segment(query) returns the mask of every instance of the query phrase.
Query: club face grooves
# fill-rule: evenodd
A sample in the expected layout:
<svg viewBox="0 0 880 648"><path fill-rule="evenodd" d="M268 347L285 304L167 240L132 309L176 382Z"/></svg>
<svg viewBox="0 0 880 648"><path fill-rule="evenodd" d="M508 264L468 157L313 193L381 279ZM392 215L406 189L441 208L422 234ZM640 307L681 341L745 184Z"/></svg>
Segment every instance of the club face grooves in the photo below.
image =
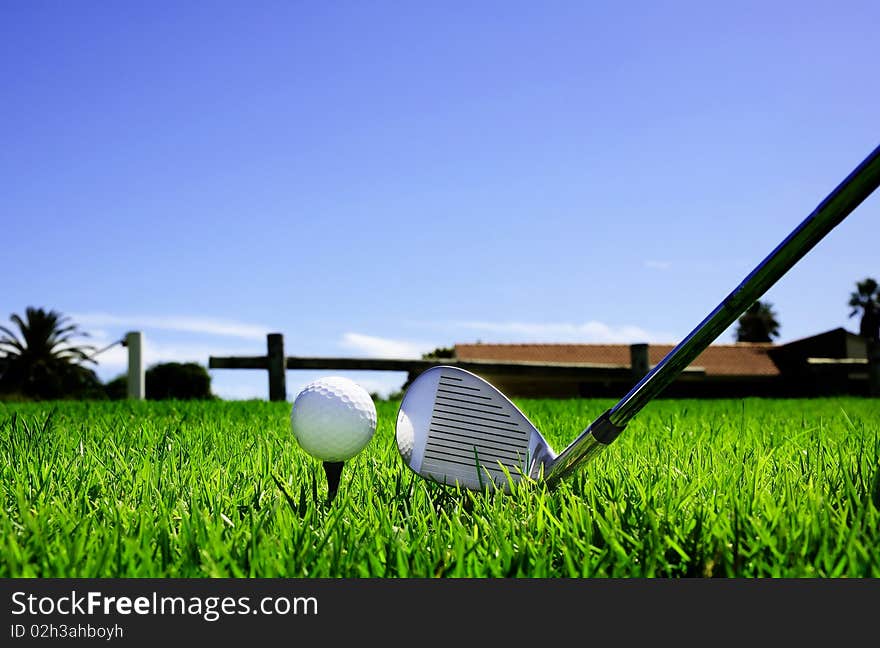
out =
<svg viewBox="0 0 880 648"><path fill-rule="evenodd" d="M494 485L506 490L528 472L535 444L544 445L535 428L509 400L485 381L465 371L449 367L434 367L429 372L440 372L438 376L425 377L425 383L433 392L430 399L423 397L416 399L423 412L406 412L409 405L404 399L398 420L410 417L403 414L413 414L412 418L424 421L417 434L424 443L413 444L424 449L415 460L408 460L409 465L421 475L437 482L478 490Z"/></svg>

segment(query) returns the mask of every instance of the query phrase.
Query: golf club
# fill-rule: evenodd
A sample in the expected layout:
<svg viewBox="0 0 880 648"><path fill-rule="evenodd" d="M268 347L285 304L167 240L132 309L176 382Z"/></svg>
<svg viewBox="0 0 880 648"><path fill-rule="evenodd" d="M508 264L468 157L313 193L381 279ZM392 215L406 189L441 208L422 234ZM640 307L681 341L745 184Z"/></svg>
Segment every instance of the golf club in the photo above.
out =
<svg viewBox="0 0 880 648"><path fill-rule="evenodd" d="M634 416L666 387L710 344L799 260L871 194L880 183L880 149L879 145L688 335L653 368L615 405L601 415L558 455L537 429L513 403L491 384L470 372L451 366L435 366L421 373L406 390L399 409L396 425L396 439L399 451L406 465L422 477L435 482L478 490L494 487L507 491L525 476L545 480L551 486L597 455L619 435Z"/></svg>

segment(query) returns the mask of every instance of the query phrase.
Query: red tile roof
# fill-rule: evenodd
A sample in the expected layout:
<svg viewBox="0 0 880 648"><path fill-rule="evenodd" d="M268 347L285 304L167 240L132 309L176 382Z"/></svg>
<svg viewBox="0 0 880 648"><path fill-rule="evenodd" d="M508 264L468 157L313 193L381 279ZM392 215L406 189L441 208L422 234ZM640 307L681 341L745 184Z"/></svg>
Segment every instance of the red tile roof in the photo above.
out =
<svg viewBox="0 0 880 648"><path fill-rule="evenodd" d="M483 344L455 344L455 357L461 360L509 361L588 364L630 365L630 346L626 344ZM722 344L708 346L690 365L704 368L707 376L777 376L780 372L766 352L775 346L771 343L739 343L726 345ZM668 344L650 344L649 349L649 361L652 366L660 362L675 346Z"/></svg>

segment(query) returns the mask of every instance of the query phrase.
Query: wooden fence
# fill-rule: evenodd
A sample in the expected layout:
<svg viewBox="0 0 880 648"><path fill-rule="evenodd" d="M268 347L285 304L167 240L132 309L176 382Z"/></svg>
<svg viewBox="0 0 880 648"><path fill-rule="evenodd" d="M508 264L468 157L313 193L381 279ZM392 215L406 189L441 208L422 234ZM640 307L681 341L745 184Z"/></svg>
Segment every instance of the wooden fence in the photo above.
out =
<svg viewBox="0 0 880 648"><path fill-rule="evenodd" d="M286 370L353 370L406 372L410 379L429 368L440 364L457 366L482 376L504 376L508 379L560 380L593 385L612 384L616 395L621 386L632 385L649 371L648 344L630 344L630 364L551 363L460 360L453 358L427 359L354 358L336 357L302 357L285 355L283 335L279 333L267 334L267 354L259 356L210 356L209 369L255 369L268 371L269 400L286 401ZM804 368L798 375L773 377L758 384L756 377L742 390L757 389L759 393L809 396L830 393L860 393L880 397L880 343L869 344L867 359L804 358ZM683 371L681 379L689 384L688 393L697 394L702 383L708 388L713 381L706 381L706 371L701 367L690 366ZM717 382L725 384L731 380L723 375Z"/></svg>
<svg viewBox="0 0 880 648"><path fill-rule="evenodd" d="M259 369L268 371L269 399L273 401L286 401L286 370L319 369L385 371L407 372L412 377L436 365L454 365L475 373L503 373L509 375L589 381L600 380L639 380L648 370L648 345L636 344L631 346L631 364L627 365L480 361L464 361L452 358L430 359L395 359L285 356L283 335L279 333L267 334L267 354L260 356L209 356L209 369ZM688 373L705 373L701 368L688 368Z"/></svg>

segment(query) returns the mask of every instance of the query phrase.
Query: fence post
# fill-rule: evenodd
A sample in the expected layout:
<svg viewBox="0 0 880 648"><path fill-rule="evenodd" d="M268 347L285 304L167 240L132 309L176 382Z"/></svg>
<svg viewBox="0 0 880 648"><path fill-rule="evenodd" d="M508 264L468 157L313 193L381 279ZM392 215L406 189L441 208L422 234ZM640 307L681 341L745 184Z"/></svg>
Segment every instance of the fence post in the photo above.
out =
<svg viewBox="0 0 880 648"><path fill-rule="evenodd" d="M271 333L267 335L267 354L269 378L269 397L270 401L282 401L286 400L286 359L284 349L283 335L279 333Z"/></svg>
<svg viewBox="0 0 880 648"><path fill-rule="evenodd" d="M143 336L142 332L137 331L127 332L125 339L125 345L128 350L127 398L137 400L145 400L145 372L143 362Z"/></svg>
<svg viewBox="0 0 880 648"><path fill-rule="evenodd" d="M649 367L649 359L648 344L644 343L630 344L631 368L633 378L636 382L642 379L648 373Z"/></svg>

